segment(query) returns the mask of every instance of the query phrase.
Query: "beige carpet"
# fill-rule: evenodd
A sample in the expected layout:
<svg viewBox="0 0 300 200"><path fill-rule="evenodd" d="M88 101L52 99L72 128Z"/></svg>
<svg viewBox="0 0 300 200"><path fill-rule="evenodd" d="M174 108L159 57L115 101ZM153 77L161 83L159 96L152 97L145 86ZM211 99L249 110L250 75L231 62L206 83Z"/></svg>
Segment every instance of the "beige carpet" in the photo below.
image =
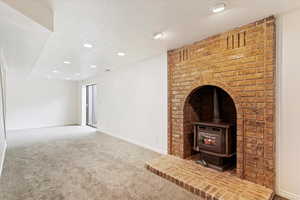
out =
<svg viewBox="0 0 300 200"><path fill-rule="evenodd" d="M199 198L177 186L151 173L144 168L145 162L159 156L158 154L126 142L114 138L104 134L98 133L91 129L76 127L59 127L61 128L38 129L18 132L10 134L9 143L10 147L7 152L4 168L3 175L0 179L0 200L103 200L129 199L144 200L183 200L187 199L191 200Z"/></svg>

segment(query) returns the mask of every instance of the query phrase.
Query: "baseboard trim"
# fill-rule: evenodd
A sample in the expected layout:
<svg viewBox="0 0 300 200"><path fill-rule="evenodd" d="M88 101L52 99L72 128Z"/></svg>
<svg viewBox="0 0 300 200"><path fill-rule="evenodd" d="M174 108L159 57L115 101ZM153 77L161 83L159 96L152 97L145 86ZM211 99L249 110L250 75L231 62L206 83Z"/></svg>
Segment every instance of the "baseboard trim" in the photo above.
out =
<svg viewBox="0 0 300 200"><path fill-rule="evenodd" d="M26 130L32 130L36 129L49 128L61 127L70 126L82 126L79 124L64 124L60 125L56 125L48 126L35 127L31 128L27 128L11 129L7 129L7 132L19 131Z"/></svg>
<svg viewBox="0 0 300 200"><path fill-rule="evenodd" d="M168 152L160 149L158 149L153 147L146 144L141 143L121 136L109 133L101 131L102 130L97 129L98 132L103 133L110 136L117 138L122 140L136 145L141 147L155 152L161 154L166 155L167 153Z"/></svg>
<svg viewBox="0 0 300 200"><path fill-rule="evenodd" d="M300 200L300 196L286 191L282 189L279 189L279 191L278 195L283 196L281 197L287 198L291 200Z"/></svg>
<svg viewBox="0 0 300 200"><path fill-rule="evenodd" d="M4 165L5 156L7 147L7 144L5 140L4 142L4 148L1 156L2 158L0 162L0 177L1 177Z"/></svg>

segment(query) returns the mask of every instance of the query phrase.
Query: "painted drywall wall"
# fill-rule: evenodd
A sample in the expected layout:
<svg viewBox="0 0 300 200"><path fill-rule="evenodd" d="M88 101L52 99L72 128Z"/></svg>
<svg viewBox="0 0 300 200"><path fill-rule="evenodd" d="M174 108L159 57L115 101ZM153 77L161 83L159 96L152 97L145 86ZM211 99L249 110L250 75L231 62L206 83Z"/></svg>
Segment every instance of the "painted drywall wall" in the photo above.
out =
<svg viewBox="0 0 300 200"><path fill-rule="evenodd" d="M81 85L93 83L97 83L97 113L98 129L103 132L161 153L167 153L167 58L166 53L135 64L126 66L119 67L115 70L108 72L101 76L82 82Z"/></svg>
<svg viewBox="0 0 300 200"><path fill-rule="evenodd" d="M3 83L1 79L3 78L1 76L0 78L0 112L0 176L1 176L3 168L5 156L6 148L7 147L5 135L5 127L4 122L5 124L4 117L5 117L4 113L4 109L3 105L4 101L3 96L4 98L4 90L2 90Z"/></svg>
<svg viewBox="0 0 300 200"><path fill-rule="evenodd" d="M66 81L39 79L27 79L19 77L13 77L8 74L7 85L7 129L10 130L34 128L57 126L74 124L78 124L78 88L77 90L78 83L71 81Z"/></svg>
<svg viewBox="0 0 300 200"><path fill-rule="evenodd" d="M299 21L300 17L300 10L296 10L279 16L277 25L278 29L278 74L277 78L279 90L277 99L279 112L278 111L277 146L277 192L282 196L292 199L300 199L300 176L299 172L300 166L299 152L300 142L299 126L300 100L300 81L299 77L300 71L300 61L299 57L300 37L299 39L300 31Z"/></svg>
<svg viewBox="0 0 300 200"><path fill-rule="evenodd" d="M0 52L0 175L1 177L5 158L6 149L7 147L6 138L6 102L6 61L3 53L3 49L1 49Z"/></svg>

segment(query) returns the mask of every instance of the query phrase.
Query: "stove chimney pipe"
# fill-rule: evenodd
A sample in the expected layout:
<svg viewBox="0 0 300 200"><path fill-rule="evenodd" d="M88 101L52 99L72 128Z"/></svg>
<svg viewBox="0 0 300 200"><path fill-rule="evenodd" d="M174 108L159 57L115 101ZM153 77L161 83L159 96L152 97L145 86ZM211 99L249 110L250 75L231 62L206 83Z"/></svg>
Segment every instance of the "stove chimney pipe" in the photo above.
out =
<svg viewBox="0 0 300 200"><path fill-rule="evenodd" d="M213 101L213 122L218 123L221 121L220 117L219 106L218 97L217 88L214 88Z"/></svg>

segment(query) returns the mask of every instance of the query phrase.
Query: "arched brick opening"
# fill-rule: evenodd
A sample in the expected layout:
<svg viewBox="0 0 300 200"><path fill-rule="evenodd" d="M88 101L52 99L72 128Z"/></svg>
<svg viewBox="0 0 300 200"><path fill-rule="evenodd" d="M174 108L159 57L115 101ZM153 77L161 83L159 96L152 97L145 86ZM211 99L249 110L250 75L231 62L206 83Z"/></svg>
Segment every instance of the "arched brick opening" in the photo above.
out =
<svg viewBox="0 0 300 200"><path fill-rule="evenodd" d="M206 107L211 110L211 105L209 105L212 101L211 96L206 96L206 99L201 98L201 94L197 96L197 92L203 93L204 97L208 91L209 94L210 87L217 88L220 94L224 101L221 101L220 107L227 106L227 108L223 108L221 116L225 122L229 122L233 123L236 129L236 143L237 159L236 168L237 176L243 178L244 166L244 144L243 121L243 111L241 110L238 98L232 90L225 85L220 82L204 82L197 86L193 86L185 96L182 110L183 110L182 130L183 134L182 137L183 141L181 149L182 149L182 157L185 158L189 157L196 152L192 151L193 139L193 133L192 122L199 121L208 121L212 118L211 114L206 115L208 113L211 113L211 111L205 113L205 116L199 116L199 110L195 112L195 105L193 109L192 101L203 101L199 104L203 103L202 109Z"/></svg>

